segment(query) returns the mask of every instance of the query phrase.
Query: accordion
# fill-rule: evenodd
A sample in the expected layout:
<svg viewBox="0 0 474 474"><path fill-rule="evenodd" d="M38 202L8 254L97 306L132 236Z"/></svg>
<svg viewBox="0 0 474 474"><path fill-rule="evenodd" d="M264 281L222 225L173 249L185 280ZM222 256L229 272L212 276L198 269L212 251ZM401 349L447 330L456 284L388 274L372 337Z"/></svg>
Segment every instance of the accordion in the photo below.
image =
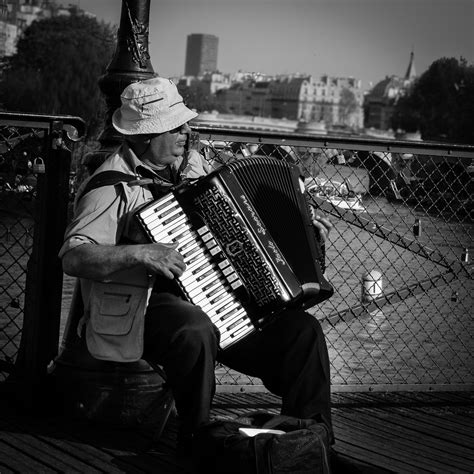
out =
<svg viewBox="0 0 474 474"><path fill-rule="evenodd" d="M324 257L318 233L313 226L298 167L290 163L269 158L252 157L230 163L193 182L178 185L167 195L140 208L135 215L151 242L178 242L178 250L184 257L187 270L176 280L184 296L191 302L201 307L209 316L221 333L220 348L225 349L255 331L262 329L288 307L309 307L328 299L333 293L333 288L323 275Z"/></svg>

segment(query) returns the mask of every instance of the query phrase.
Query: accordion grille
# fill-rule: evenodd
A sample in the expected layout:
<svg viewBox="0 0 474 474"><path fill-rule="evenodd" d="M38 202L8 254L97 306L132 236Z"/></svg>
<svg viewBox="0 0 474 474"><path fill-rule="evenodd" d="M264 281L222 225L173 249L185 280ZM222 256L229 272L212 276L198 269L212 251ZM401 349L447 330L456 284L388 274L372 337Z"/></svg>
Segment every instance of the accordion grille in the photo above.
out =
<svg viewBox="0 0 474 474"><path fill-rule="evenodd" d="M269 158L248 159L234 162L229 165L250 200L291 267L298 274L302 281L312 281L314 277L314 264L310 258L306 259L300 257L304 255L312 255L308 240L308 232L313 232L312 228L305 221L302 216L300 191L298 181L299 177L295 172L295 168L283 161Z"/></svg>

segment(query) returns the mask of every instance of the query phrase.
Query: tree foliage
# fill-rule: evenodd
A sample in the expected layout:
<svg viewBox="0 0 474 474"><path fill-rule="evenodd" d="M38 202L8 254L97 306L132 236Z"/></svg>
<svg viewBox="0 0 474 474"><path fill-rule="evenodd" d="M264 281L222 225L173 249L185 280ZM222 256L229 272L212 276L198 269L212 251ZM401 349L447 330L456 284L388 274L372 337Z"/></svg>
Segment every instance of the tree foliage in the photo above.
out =
<svg viewBox="0 0 474 474"><path fill-rule="evenodd" d="M200 81L193 81L189 86L185 85L179 85L178 89L184 100L187 106L194 109L199 112L211 111L214 107L214 101L212 95L209 90L209 87Z"/></svg>
<svg viewBox="0 0 474 474"><path fill-rule="evenodd" d="M24 32L18 41L16 54L7 59L0 81L0 102L5 110L23 112L60 115L76 115L84 119L88 126L88 135L93 135L99 126L105 107L98 85L98 79L104 72L113 51L115 35L111 27L95 19L81 15L73 15L69 17L60 16L33 22Z"/></svg>
<svg viewBox="0 0 474 474"><path fill-rule="evenodd" d="M393 128L402 129L408 132L420 131L424 139L437 140L446 140L452 142L474 144L474 85L474 65L468 65L464 59L442 58L432 63L429 68L416 82L408 95L400 99L396 105L392 123Z"/></svg>

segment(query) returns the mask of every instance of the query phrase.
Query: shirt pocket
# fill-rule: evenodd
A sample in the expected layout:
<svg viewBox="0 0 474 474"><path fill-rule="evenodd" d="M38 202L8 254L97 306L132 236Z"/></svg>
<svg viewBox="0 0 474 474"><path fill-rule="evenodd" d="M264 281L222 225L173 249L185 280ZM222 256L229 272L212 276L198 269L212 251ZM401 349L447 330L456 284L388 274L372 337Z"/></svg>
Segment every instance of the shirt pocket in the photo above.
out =
<svg viewBox="0 0 474 474"><path fill-rule="evenodd" d="M140 304L146 296L147 292L147 288L136 287L114 283L110 283L94 282L91 293L91 308L90 321L94 332L103 335L113 335L118 336L127 334L131 331L134 321L137 316L137 311Z"/></svg>

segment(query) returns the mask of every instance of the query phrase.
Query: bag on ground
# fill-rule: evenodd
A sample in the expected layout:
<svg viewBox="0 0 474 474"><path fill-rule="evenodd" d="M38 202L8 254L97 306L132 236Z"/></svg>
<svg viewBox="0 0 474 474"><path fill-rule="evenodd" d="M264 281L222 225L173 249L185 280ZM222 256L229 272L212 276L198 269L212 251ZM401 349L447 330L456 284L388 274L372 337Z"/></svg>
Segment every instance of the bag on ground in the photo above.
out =
<svg viewBox="0 0 474 474"><path fill-rule="evenodd" d="M194 462L197 472L204 474L293 474L330 473L328 457L329 449L329 430L325 424L312 419L303 419L260 412L236 419L216 419L201 428L194 438Z"/></svg>

